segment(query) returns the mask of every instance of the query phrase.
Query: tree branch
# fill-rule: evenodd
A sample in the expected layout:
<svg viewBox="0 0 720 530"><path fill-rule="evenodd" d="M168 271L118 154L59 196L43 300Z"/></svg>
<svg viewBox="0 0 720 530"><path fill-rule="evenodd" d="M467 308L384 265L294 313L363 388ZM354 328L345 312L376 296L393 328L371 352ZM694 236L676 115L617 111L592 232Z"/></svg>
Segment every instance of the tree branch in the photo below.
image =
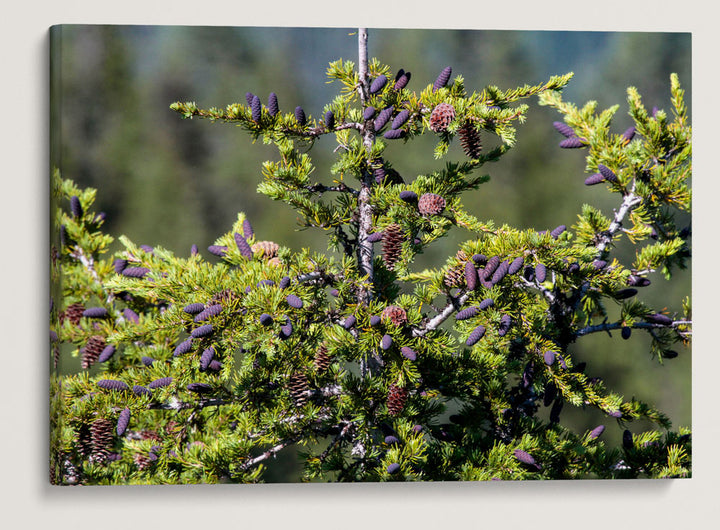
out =
<svg viewBox="0 0 720 530"><path fill-rule="evenodd" d="M422 327L413 329L412 334L416 337L424 336L428 332L434 330L438 327L465 303L471 295L471 292L466 292L458 298L453 300L437 315L429 321Z"/></svg>
<svg viewBox="0 0 720 530"><path fill-rule="evenodd" d="M680 326L692 325L692 321L679 320L667 325L654 323L642 322L637 322L630 325L626 326L619 322L613 323L604 323L585 327L578 330L574 333L578 337L598 332L608 332L612 330L617 330L626 327L637 329L646 329L667 328L676 329ZM684 334L689 332L680 332Z"/></svg>

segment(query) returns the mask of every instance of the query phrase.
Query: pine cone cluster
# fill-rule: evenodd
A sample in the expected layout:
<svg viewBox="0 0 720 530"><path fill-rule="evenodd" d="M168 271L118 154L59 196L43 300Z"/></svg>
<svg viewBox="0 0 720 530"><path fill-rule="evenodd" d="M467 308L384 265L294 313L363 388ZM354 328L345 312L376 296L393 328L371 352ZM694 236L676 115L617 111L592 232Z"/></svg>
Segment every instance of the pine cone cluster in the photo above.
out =
<svg viewBox="0 0 720 530"><path fill-rule="evenodd" d="M383 259L388 270L393 270L396 262L399 260L401 254L404 235L401 228L398 224L394 223L385 228L383 240Z"/></svg>
<svg viewBox="0 0 720 530"><path fill-rule="evenodd" d="M407 322L407 315L405 309L399 306L392 305L385 308L382 313L382 318L390 321L394 326L399 327L403 325Z"/></svg>
<svg viewBox="0 0 720 530"><path fill-rule="evenodd" d="M480 134L470 121L466 121L458 131L462 148L465 153L469 158L474 159L480 158L481 146Z"/></svg>
<svg viewBox="0 0 720 530"><path fill-rule="evenodd" d="M290 394L296 407L302 407L307 401L308 397L306 393L309 389L308 379L305 375L299 372L295 372L290 378L289 385Z"/></svg>
<svg viewBox="0 0 720 530"><path fill-rule="evenodd" d="M404 408L408 395L408 389L399 387L395 384L392 384L389 390L387 400L387 405L389 413L394 416L400 414Z"/></svg>
<svg viewBox="0 0 720 530"><path fill-rule="evenodd" d="M433 109L430 118L430 129L436 133L448 131L446 130L455 117L455 109L451 104L445 103L441 103Z"/></svg>
<svg viewBox="0 0 720 530"><path fill-rule="evenodd" d="M90 338L82 351L81 366L83 369L87 369L96 362L105 348L106 344L105 338L99 335L95 335L90 337Z"/></svg>

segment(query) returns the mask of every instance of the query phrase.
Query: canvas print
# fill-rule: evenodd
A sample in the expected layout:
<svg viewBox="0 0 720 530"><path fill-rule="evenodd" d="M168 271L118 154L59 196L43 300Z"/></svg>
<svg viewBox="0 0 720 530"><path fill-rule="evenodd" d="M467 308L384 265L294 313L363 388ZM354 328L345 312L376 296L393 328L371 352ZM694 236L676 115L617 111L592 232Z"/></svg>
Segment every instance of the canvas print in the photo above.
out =
<svg viewBox="0 0 720 530"><path fill-rule="evenodd" d="M687 478L691 476L691 92L691 34L340 28L294 28L62 25L50 29L50 483L57 485L84 485Z"/></svg>

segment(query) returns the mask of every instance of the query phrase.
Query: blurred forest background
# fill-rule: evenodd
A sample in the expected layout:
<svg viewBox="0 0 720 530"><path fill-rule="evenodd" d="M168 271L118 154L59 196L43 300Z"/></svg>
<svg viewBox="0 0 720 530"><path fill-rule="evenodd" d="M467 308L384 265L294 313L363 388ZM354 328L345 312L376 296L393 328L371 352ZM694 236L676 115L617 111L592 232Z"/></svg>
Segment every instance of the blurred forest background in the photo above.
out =
<svg viewBox="0 0 720 530"><path fill-rule="evenodd" d="M300 231L293 210L256 193L262 162L277 157L273 147L253 142L244 132L231 125L200 120L184 120L168 106L175 101L195 101L201 109L245 102L246 91L259 95L265 105L269 92L276 92L282 112L301 105L309 116L318 118L341 86L326 81L327 63L342 58L357 63L357 39L353 29L325 28L256 28L153 26L63 26L51 30L51 167L59 167L64 177L99 190L95 210L107 212L105 231L115 237L123 233L137 244L158 245L185 256L196 243L207 259L215 260L206 250L218 236L228 231L240 210L246 212L258 236L297 249L327 250L325 234L320 231ZM691 35L687 33L657 33L369 29L369 54L396 71L401 68L412 73L409 89L422 90L446 66L453 66L453 77L463 75L467 92L480 91L489 83L504 89L543 82L554 74L575 73L563 98L580 106L593 99L601 110L619 103L612 130L620 134L633 123L627 113L626 87L637 86L646 107L670 110L669 75L678 73L691 115ZM517 146L498 162L481 168L492 180L464 196L464 204L476 217L521 228L551 229L561 224L573 225L584 202L596 205L609 217L620 201L601 186L585 187L585 151L559 149L560 136L551 125L561 116L531 99L527 122L519 127ZM678 345L679 357L659 363L648 354L649 338L637 332L628 341L598 333L582 339L570 349L578 361L587 361L587 373L604 378L607 387L626 397L646 401L668 414L674 427L691 425L691 351ZM407 144L391 143L385 157L407 181L443 166L445 161L465 158L457 144L446 158L434 161L432 137ZM689 269L666 281L657 273L640 296L659 309L680 310L682 299L692 291ZM418 258L417 268L442 265L469 233L458 229ZM335 138L318 139L310 152L316 167L315 180L329 183ZM609 421L602 414L564 407L562 421L578 432ZM280 456L267 481L281 480L294 471L291 456ZM620 444L622 428L610 428L605 434L606 442ZM79 362L63 362L63 372L79 371ZM621 256L632 256L630 246L620 243ZM628 428L638 433L644 426L636 423ZM618 314L609 307L611 320ZM485 134L484 145L493 143Z"/></svg>

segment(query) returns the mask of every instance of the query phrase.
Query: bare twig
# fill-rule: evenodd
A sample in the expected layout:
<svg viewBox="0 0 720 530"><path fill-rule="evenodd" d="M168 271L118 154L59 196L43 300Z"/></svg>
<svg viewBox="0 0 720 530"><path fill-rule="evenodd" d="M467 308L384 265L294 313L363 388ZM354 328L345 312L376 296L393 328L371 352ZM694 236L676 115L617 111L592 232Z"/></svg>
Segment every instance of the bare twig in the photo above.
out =
<svg viewBox="0 0 720 530"><path fill-rule="evenodd" d="M580 329L575 332L576 337L582 336L598 332L608 332L612 330L617 330L626 327L637 329L647 329L649 330L663 328L669 328L677 330L678 326L685 326L692 325L692 321L683 320L679 320L667 325L654 323L640 322L633 323L629 325L622 324L621 322L609 323L604 323L585 327ZM682 331L677 332L686 334L692 332Z"/></svg>
<svg viewBox="0 0 720 530"><path fill-rule="evenodd" d="M437 315L420 328L413 329L412 334L417 337L423 336L428 332L436 329L466 302L472 293L470 292L466 292L458 298L453 300Z"/></svg>

